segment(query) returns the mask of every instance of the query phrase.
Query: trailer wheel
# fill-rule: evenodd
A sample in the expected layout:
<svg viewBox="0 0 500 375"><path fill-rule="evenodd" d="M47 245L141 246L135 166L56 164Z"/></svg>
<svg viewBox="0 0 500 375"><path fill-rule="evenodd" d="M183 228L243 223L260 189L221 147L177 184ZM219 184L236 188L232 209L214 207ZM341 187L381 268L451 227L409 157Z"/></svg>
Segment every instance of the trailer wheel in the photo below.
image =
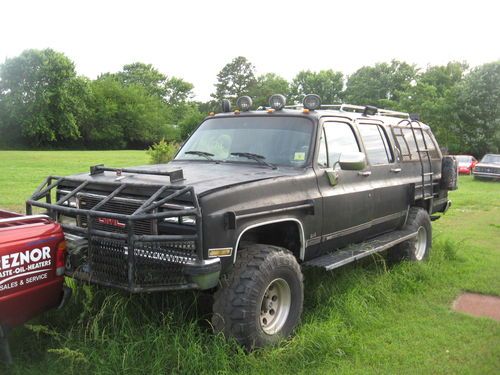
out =
<svg viewBox="0 0 500 375"><path fill-rule="evenodd" d="M407 221L403 229L411 230L417 232L416 237L396 245L390 252L390 259L394 261L408 260L415 261L422 261L428 258L432 244L432 230L431 221L428 212L424 209L420 207L411 207L409 211Z"/></svg>
<svg viewBox="0 0 500 375"><path fill-rule="evenodd" d="M212 323L216 332L221 332L228 338L232 337L240 344L249 350L275 344L280 340L289 336L299 323L303 307L303 278L300 267L292 253L284 248L268 245L253 245L239 251L237 260L232 271L226 278L221 280L220 286L214 296Z"/></svg>

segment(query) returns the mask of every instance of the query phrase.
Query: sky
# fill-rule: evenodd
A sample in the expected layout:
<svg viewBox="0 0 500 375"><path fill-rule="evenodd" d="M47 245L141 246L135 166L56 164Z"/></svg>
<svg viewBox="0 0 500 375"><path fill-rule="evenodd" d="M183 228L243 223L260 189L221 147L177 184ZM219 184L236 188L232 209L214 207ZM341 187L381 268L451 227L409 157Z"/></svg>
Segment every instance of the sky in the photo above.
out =
<svg viewBox="0 0 500 375"><path fill-rule="evenodd" d="M75 63L78 74L93 78L102 73L119 71L123 65L138 61L151 64L166 75L179 77L194 84L196 100L208 100L214 89L217 73L236 56L246 56L255 66L257 74L274 72L290 80L301 70L331 69L351 74L362 66L396 59L415 64L422 68L431 65L445 64L449 61L467 61L472 67L500 59L500 2L493 0L432 0L394 1L390 0L300 1L234 1L225 0L195 1L191 0L173 1L85 0L45 1L10 0L0 2L0 62L18 55L25 49L51 48L63 53Z"/></svg>

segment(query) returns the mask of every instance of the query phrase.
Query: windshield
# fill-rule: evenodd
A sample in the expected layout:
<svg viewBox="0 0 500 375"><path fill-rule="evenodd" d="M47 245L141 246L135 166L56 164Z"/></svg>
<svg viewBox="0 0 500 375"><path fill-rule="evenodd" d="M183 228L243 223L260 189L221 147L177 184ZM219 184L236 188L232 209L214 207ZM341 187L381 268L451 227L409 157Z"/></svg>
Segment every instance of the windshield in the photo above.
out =
<svg viewBox="0 0 500 375"><path fill-rule="evenodd" d="M488 154L486 155L485 155L481 161L483 163L489 163L496 164L500 164L500 155Z"/></svg>
<svg viewBox="0 0 500 375"><path fill-rule="evenodd" d="M218 118L213 118L204 122L189 139L176 156L175 160L212 160L230 162L245 162L250 163L288 166L301 167L305 165L309 154L313 129L313 123L306 118L294 117L263 117L259 116L251 117L240 116L242 117Z"/></svg>
<svg viewBox="0 0 500 375"><path fill-rule="evenodd" d="M472 157L471 156L463 155L457 155L456 157L457 161L461 164L464 163L470 163L472 161Z"/></svg>

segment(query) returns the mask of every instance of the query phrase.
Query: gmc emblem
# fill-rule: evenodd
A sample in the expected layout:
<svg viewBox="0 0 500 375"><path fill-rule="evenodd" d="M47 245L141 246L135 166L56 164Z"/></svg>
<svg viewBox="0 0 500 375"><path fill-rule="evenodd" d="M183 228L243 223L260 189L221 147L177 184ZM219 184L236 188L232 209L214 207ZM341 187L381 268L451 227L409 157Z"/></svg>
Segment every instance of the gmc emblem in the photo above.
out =
<svg viewBox="0 0 500 375"><path fill-rule="evenodd" d="M123 228L127 225L126 224L121 222L117 219L109 218L98 218L98 223L108 225L114 226L119 228Z"/></svg>

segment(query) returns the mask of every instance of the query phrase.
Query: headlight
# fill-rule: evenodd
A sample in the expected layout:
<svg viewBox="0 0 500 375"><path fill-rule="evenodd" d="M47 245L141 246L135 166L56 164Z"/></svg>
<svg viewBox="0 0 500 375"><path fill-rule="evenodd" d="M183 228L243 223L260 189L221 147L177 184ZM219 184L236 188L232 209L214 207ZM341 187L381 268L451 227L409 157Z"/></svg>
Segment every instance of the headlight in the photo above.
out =
<svg viewBox="0 0 500 375"><path fill-rule="evenodd" d="M275 94L270 97L269 102L270 107L277 111L282 109L284 108L286 103L286 99L284 95L279 94Z"/></svg>
<svg viewBox="0 0 500 375"><path fill-rule="evenodd" d="M72 197L63 203L62 204L63 206L67 206L73 208L77 208L77 201L76 197ZM57 199L59 199L66 195L70 193L70 191L63 190L59 190L57 194Z"/></svg>
<svg viewBox="0 0 500 375"><path fill-rule="evenodd" d="M179 217L170 217L163 219L164 222L176 224L185 225L194 225L196 224L196 220L195 216L183 216Z"/></svg>
<svg viewBox="0 0 500 375"><path fill-rule="evenodd" d="M252 99L248 96L243 96L239 98L238 97L236 104L239 109L244 112L250 110L252 105Z"/></svg>
<svg viewBox="0 0 500 375"><path fill-rule="evenodd" d="M314 94L309 94L304 97L303 101L303 105L306 109L313 110L320 108L321 104L321 100L319 96Z"/></svg>

